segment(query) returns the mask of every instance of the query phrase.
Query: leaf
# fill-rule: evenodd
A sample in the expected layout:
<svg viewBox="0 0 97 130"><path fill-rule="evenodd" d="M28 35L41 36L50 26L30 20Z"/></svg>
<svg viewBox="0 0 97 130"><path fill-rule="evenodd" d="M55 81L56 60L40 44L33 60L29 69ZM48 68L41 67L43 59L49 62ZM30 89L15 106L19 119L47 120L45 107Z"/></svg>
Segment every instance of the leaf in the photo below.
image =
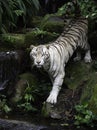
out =
<svg viewBox="0 0 97 130"><path fill-rule="evenodd" d="M5 104L3 108L4 112L8 113L9 112L11 111L11 108L10 108Z"/></svg>

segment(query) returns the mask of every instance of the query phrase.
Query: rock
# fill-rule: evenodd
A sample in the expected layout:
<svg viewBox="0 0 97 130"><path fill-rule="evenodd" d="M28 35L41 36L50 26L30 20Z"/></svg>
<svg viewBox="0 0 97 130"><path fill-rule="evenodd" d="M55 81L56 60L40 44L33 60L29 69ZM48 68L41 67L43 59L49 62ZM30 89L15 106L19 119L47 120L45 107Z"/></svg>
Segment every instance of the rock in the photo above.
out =
<svg viewBox="0 0 97 130"><path fill-rule="evenodd" d="M2 47L1 49L3 50L2 48L6 49L7 50L9 49L7 48L19 50L23 49L27 50L25 49L30 48L28 47L32 44L36 45L43 44L50 42L56 39L59 35L60 34L54 33L53 33L41 30L42 29L35 28L37 29L31 29L27 32L24 34L10 34L12 33L8 34L2 34L2 36L0 38L0 43Z"/></svg>
<svg viewBox="0 0 97 130"><path fill-rule="evenodd" d="M46 15L41 22L40 27L40 29L50 32L61 33L63 31L64 27L64 20L58 16L54 14L48 14L50 15Z"/></svg>
<svg viewBox="0 0 97 130"><path fill-rule="evenodd" d="M29 24L31 24L28 26L33 27L39 27L41 22L43 18L42 16L34 16L30 22Z"/></svg>
<svg viewBox="0 0 97 130"><path fill-rule="evenodd" d="M43 113L44 117L49 117L49 116L54 119L61 119L61 117L60 113L59 113L54 109L53 111L54 105L49 103L44 102L42 110L42 115Z"/></svg>
<svg viewBox="0 0 97 130"><path fill-rule="evenodd" d="M38 125L34 125L34 124L23 121L15 120L14 120L0 119L0 129L5 130L45 130L43 129L47 130L45 129L49 130L50 129L46 126L39 125L38 127Z"/></svg>
<svg viewBox="0 0 97 130"><path fill-rule="evenodd" d="M44 44L52 41L56 39L59 35L58 34L45 31L39 29L35 29L35 30L28 32L25 36L25 43L28 43L26 44L30 46L31 44L36 45Z"/></svg>
<svg viewBox="0 0 97 130"><path fill-rule="evenodd" d="M11 99L12 102L15 103L19 102L21 99L24 93L25 89L29 86L37 86L37 79L33 74L29 73L26 73L22 74L19 76L20 78L16 85L15 86L15 90L14 95Z"/></svg>
<svg viewBox="0 0 97 130"><path fill-rule="evenodd" d="M16 82L17 77L21 70L20 66L22 63L22 61L23 51L4 51L0 52L0 91L7 88L7 92L6 92L8 95L8 91L9 93L12 91L12 88L11 88L10 92L8 90L8 88L12 87L14 82Z"/></svg>
<svg viewBox="0 0 97 130"><path fill-rule="evenodd" d="M24 41L25 39L24 34L15 34L10 33L6 34L2 34L0 38L0 40L2 44L2 46L6 46L4 47L9 48L19 49L23 47L24 45Z"/></svg>
<svg viewBox="0 0 97 130"><path fill-rule="evenodd" d="M66 75L64 81L64 85L63 83L62 89L58 97L58 101L57 104L54 105L46 103L43 106L43 112L42 112L45 117L50 117L56 119L61 119L70 120L74 119L75 111L74 106L81 103L82 104L87 103L90 110L97 114L97 73L95 69L93 67L93 62L89 64L87 64L82 61L80 62L70 62L66 67ZM67 87L69 88L64 88Z"/></svg>
<svg viewBox="0 0 97 130"><path fill-rule="evenodd" d="M11 120L7 119L0 119L0 130L64 130L68 128L66 127L60 126L59 124L53 125L55 124L48 126L50 125L43 124L43 125L39 123L38 125L36 121L34 125L34 122L33 124L31 120L30 123L27 121L13 120L9 119Z"/></svg>

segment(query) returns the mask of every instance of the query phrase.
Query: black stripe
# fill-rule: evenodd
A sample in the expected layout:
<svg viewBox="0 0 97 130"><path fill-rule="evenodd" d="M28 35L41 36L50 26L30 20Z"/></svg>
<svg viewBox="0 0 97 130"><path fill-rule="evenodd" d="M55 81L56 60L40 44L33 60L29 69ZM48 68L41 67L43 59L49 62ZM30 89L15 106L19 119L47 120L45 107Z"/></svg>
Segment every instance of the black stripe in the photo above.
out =
<svg viewBox="0 0 97 130"><path fill-rule="evenodd" d="M79 29L73 28L72 27L70 31L72 31L78 34L79 33Z"/></svg>
<svg viewBox="0 0 97 130"><path fill-rule="evenodd" d="M67 38L67 40L65 37L65 39L70 46L71 44L72 49L75 50L76 49L75 45L74 45L70 42L73 42L68 40L71 40ZM76 43L76 42L75 41L75 43Z"/></svg>
<svg viewBox="0 0 97 130"><path fill-rule="evenodd" d="M57 43L64 46L61 47L66 47L68 45L64 42L66 41L62 38L63 39L58 39L61 40ZM60 42L61 42L61 43L60 44Z"/></svg>
<svg viewBox="0 0 97 130"><path fill-rule="evenodd" d="M86 32L84 31L85 29L81 27L79 28L80 27L75 27L75 29L79 30L82 36L84 36L82 35Z"/></svg>
<svg viewBox="0 0 97 130"><path fill-rule="evenodd" d="M81 24L78 24L74 27L78 27L79 30L79 28L85 30L86 30L86 27L88 30L88 26L84 25L80 23Z"/></svg>
<svg viewBox="0 0 97 130"><path fill-rule="evenodd" d="M88 21L84 20L80 20L76 22L78 23L82 23L86 25L87 25Z"/></svg>
<svg viewBox="0 0 97 130"><path fill-rule="evenodd" d="M69 57L70 59L71 55L69 51L68 52Z"/></svg>
<svg viewBox="0 0 97 130"><path fill-rule="evenodd" d="M80 38L80 36L78 35L72 34L68 32L67 33L67 37L70 37L75 41L76 44L75 38L74 40L74 37L78 37L79 40ZM66 36L66 35L65 34L65 36ZM70 38L68 38L68 39L69 39Z"/></svg>
<svg viewBox="0 0 97 130"><path fill-rule="evenodd" d="M52 72L51 73L53 77L54 75L56 70L52 70ZM54 78L55 78L55 77L54 76Z"/></svg>
<svg viewBox="0 0 97 130"><path fill-rule="evenodd" d="M83 31L79 29L78 32L74 30L77 34L79 34L79 37L81 37L81 35L83 39L84 35L84 32ZM77 35L77 36L78 36L78 35Z"/></svg>
<svg viewBox="0 0 97 130"><path fill-rule="evenodd" d="M59 50L56 45L53 44L53 48L54 46L58 52L61 58L61 54ZM58 47L59 47L59 46L58 45Z"/></svg>

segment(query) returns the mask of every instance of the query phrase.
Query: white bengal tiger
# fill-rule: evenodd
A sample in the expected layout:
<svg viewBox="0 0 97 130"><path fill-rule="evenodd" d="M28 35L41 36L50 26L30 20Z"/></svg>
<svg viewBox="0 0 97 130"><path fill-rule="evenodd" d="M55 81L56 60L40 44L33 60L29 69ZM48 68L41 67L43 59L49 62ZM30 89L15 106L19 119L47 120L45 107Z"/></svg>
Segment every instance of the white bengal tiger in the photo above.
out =
<svg viewBox="0 0 97 130"><path fill-rule="evenodd" d="M72 21L66 29L64 29L63 33L53 42L47 45L43 45L35 46L32 45L30 46L31 50L30 54L31 60L35 61L34 62L34 65L38 67L39 68L43 67L48 73L51 79L53 86L48 98L47 98L46 102L52 103L53 104L57 103L57 97L61 88L64 79L65 73L64 68L66 64L70 58L73 54L76 49L80 47L81 49L85 50L85 56L84 58L85 62L91 62L90 46L89 45L87 41L88 23L86 19L78 18L80 19L74 20ZM79 52L78 52L76 57L75 60L80 60L81 58L81 56Z"/></svg>

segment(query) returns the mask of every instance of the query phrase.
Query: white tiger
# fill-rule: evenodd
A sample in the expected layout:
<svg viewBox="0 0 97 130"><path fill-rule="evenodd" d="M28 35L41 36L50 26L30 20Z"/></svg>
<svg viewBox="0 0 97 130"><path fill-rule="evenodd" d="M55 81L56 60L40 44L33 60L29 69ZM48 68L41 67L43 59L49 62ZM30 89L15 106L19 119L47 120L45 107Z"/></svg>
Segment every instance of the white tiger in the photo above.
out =
<svg viewBox="0 0 97 130"><path fill-rule="evenodd" d="M53 86L48 98L47 98L46 102L52 103L53 104L57 103L57 97L61 88L64 79L65 73L65 72L64 68L66 64L70 58L73 54L76 49L80 47L80 48L85 50L85 56L84 58L85 62L91 62L90 46L89 45L87 41L88 23L86 19L79 18L79 19L72 21L66 29L64 29L63 33L53 42L47 45L43 45L35 46L32 45L30 46L31 50L30 54L31 60L34 60L34 65L38 67L38 68L43 67L48 73L51 79ZM80 60L81 58L81 56L79 52L78 51L76 59L74 60Z"/></svg>

